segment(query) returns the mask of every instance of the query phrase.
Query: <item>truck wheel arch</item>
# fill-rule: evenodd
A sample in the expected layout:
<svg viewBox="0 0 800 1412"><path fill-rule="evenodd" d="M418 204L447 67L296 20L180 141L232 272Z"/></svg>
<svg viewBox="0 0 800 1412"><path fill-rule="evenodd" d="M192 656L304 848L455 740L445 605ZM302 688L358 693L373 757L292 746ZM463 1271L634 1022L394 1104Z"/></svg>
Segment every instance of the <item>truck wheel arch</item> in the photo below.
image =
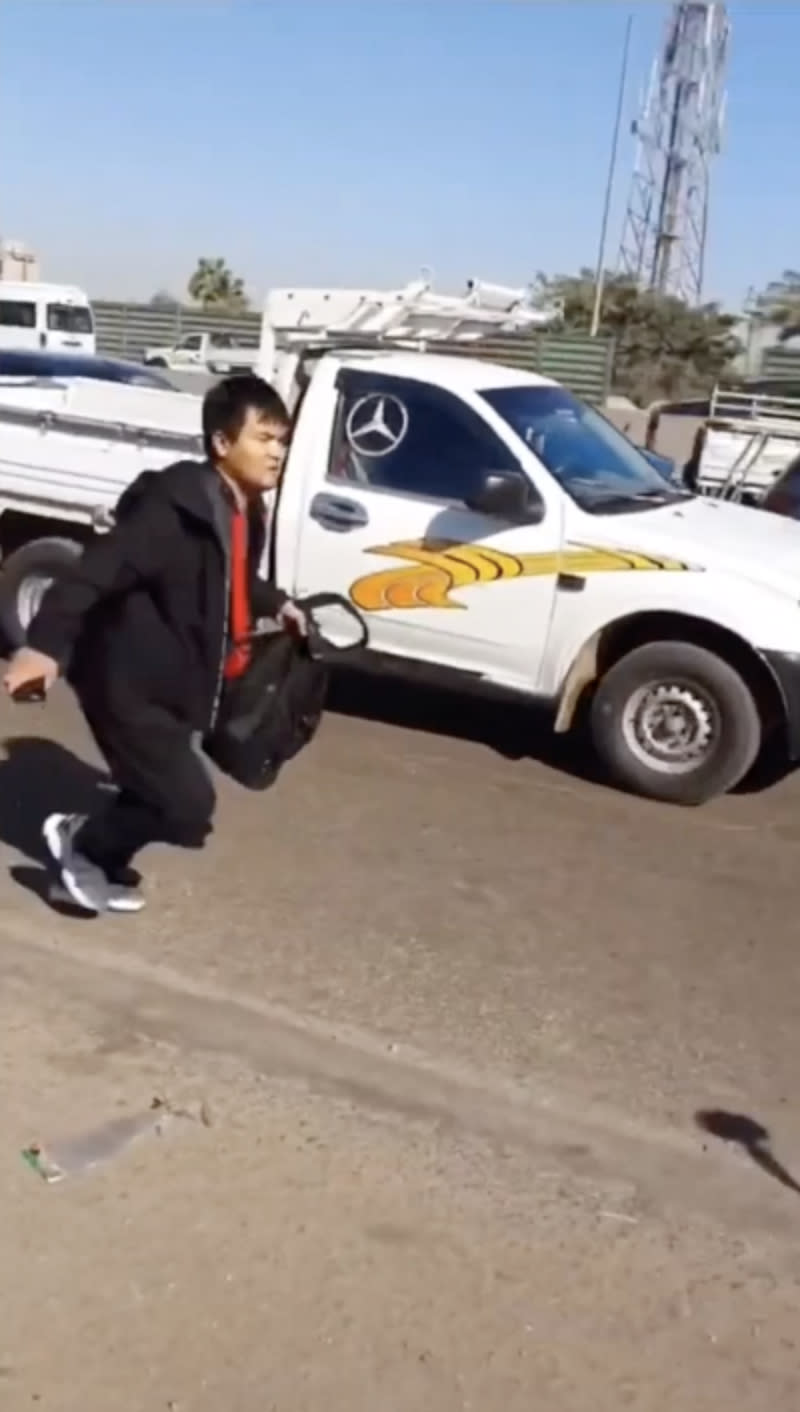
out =
<svg viewBox="0 0 800 1412"><path fill-rule="evenodd" d="M655 640L673 640L691 643L714 652L738 671L753 692L766 732L787 721L788 707L782 687L768 662L751 644L734 632L710 620L676 612L647 611L628 615L605 625L584 642L572 660L557 696L557 711L553 728L556 733L567 732L576 724L595 684L609 668L635 648Z"/></svg>

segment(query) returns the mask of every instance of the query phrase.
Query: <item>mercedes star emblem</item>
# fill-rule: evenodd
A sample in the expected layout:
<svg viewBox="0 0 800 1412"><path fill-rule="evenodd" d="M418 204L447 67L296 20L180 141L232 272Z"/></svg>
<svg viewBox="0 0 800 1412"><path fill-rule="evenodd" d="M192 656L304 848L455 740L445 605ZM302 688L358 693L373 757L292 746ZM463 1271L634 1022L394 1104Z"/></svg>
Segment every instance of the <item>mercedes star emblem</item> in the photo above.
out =
<svg viewBox="0 0 800 1412"><path fill-rule="evenodd" d="M345 433L349 446L358 454L373 458L386 456L396 449L406 436L409 424L409 415L406 407L396 396L386 394L371 393L362 397L353 405L346 420Z"/></svg>

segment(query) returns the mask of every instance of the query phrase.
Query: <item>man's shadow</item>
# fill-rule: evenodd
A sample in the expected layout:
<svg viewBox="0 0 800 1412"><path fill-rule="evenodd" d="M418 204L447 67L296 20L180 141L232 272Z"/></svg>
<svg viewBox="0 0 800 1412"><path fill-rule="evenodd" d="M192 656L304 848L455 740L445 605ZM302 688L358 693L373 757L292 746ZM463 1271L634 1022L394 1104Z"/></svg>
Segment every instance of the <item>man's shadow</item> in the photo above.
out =
<svg viewBox="0 0 800 1412"><path fill-rule="evenodd" d="M10 871L14 880L66 915L75 915L75 909L54 891L54 874L41 833L43 820L53 812L86 813L97 807L99 790L110 784L106 773L82 760L57 742L45 738L19 736L4 740L0 757L0 841L22 854L36 866L14 865Z"/></svg>

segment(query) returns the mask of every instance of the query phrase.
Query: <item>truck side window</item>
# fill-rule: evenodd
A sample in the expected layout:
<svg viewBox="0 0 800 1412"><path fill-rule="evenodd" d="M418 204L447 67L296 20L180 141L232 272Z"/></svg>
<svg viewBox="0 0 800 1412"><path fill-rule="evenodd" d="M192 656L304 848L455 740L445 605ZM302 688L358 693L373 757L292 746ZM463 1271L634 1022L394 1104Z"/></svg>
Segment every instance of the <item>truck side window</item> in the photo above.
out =
<svg viewBox="0 0 800 1412"><path fill-rule="evenodd" d="M487 470L519 469L512 453L480 416L455 395L435 385L414 380L345 371L339 376L339 400L332 441L328 475L332 480L452 503L463 503L476 489Z"/></svg>

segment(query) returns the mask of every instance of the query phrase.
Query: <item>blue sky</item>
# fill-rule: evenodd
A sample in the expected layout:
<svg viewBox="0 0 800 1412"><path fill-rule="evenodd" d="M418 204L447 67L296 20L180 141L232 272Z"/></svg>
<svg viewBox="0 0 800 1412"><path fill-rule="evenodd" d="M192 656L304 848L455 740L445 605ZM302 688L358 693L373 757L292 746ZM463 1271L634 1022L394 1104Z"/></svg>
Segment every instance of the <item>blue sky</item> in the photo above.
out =
<svg viewBox="0 0 800 1412"><path fill-rule="evenodd" d="M668 6L646 0L605 4L595 0L239 0L0 0L0 231L29 243L39 253L44 277L81 283L96 297L146 298L163 286L181 292L199 254L224 256L257 297L272 284L398 284L430 265L441 287L459 287L470 274L501 282L524 282L538 270L567 272L594 263L626 15L634 12L627 118L633 111L661 37ZM733 27L726 150L715 166L706 294L736 306L748 290L800 262L800 182L798 178L800 6L791 0L754 0L728 5ZM626 127L621 146L609 253L615 257L634 147Z"/></svg>

